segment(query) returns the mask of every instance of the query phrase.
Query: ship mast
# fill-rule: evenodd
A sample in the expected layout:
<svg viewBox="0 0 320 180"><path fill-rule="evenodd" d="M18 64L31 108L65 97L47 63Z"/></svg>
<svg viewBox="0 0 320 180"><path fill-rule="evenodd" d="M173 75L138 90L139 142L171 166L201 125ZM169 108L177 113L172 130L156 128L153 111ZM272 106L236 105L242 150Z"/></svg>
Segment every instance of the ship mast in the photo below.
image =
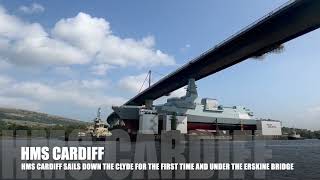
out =
<svg viewBox="0 0 320 180"><path fill-rule="evenodd" d="M97 118L100 119L101 119L101 107L99 107L97 113Z"/></svg>

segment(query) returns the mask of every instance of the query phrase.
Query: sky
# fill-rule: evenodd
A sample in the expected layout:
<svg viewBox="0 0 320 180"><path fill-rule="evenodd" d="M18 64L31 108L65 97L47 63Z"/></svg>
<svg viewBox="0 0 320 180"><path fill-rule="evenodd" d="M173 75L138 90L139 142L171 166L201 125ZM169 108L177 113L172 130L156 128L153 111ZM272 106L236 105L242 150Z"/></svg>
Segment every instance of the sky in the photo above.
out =
<svg viewBox="0 0 320 180"><path fill-rule="evenodd" d="M43 1L39 0L0 0L0 107L8 107L32 110L88 121L94 118L98 107L102 107L104 118L110 113L112 105L120 105L138 93L149 69L153 70L152 79L153 83L174 70L286 2L285 0L270 0L266 1L246 0L238 1L228 0L218 1L204 0L200 1L180 0L149 1L97 0L84 1L68 0ZM285 50L279 54L270 54L262 60L250 59L198 81L197 84L199 96L204 97L217 98L222 106L241 105L253 110L255 117L281 120L284 126L304 128L315 130L320 129L320 85L319 81L320 71L320 55L318 51L320 43L320 29L284 44ZM183 96L185 91L182 87L170 96Z"/></svg>

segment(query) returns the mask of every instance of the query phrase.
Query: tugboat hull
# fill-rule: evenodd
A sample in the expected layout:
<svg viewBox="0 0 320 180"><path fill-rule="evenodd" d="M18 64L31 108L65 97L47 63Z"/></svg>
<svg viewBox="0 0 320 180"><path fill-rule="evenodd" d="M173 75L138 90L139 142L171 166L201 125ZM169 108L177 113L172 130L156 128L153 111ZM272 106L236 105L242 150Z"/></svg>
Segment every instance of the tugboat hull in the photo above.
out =
<svg viewBox="0 0 320 180"><path fill-rule="evenodd" d="M300 137L288 136L288 140L304 140L306 138Z"/></svg>

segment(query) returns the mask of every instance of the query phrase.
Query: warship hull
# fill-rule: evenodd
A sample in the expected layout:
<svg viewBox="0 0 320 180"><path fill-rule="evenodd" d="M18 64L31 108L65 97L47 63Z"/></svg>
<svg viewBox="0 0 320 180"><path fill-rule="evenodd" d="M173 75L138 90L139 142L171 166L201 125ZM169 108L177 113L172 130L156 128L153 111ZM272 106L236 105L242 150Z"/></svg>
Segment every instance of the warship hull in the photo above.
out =
<svg viewBox="0 0 320 180"><path fill-rule="evenodd" d="M252 120L236 118L224 118L216 116L209 117L207 116L186 114L188 120L187 121L187 128L188 132L190 131L205 130L210 131L219 129L220 130L257 130L257 120ZM138 116L134 115L130 118L127 113L125 116L121 116L121 114L119 114L121 121L122 119L125 125L124 129L125 129L130 133L136 134L139 129L139 121ZM125 113L125 110L121 112ZM139 111L139 109L136 110ZM125 117L126 119L123 118Z"/></svg>

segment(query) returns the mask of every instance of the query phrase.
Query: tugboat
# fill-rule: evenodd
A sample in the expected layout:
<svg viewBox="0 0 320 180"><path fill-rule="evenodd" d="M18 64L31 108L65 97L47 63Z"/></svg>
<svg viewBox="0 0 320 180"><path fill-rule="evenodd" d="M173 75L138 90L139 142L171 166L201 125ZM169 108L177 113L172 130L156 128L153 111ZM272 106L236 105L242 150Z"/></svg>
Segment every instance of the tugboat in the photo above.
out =
<svg viewBox="0 0 320 180"><path fill-rule="evenodd" d="M101 108L99 107L98 109L97 116L94 120L94 124L88 127L88 129L86 133L86 136L88 136L92 137L92 140L95 141L103 141L107 139L105 138L112 135L108 129L108 124L105 122L101 120Z"/></svg>
<svg viewBox="0 0 320 180"><path fill-rule="evenodd" d="M297 134L295 130L294 129L293 133L292 133L288 135L288 140L303 140L304 138L299 135L301 134Z"/></svg>

